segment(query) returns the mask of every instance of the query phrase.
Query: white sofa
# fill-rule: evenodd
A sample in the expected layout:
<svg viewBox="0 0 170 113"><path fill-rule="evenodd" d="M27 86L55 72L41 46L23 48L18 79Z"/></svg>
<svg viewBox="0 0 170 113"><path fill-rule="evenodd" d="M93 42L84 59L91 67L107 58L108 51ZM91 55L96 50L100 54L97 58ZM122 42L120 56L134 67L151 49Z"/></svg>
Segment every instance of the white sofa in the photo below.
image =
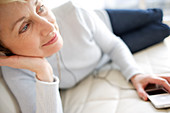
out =
<svg viewBox="0 0 170 113"><path fill-rule="evenodd" d="M144 101L139 98L133 86L128 82L124 79L120 72L116 69L110 69L114 67L114 64L108 64L101 69L97 74L90 75L74 87L70 89L61 91L64 113L170 113L170 109L155 109L149 101ZM147 73L153 73L166 74L170 75L170 50L168 50L164 42L160 43L139 52L134 54L135 59L143 71ZM0 73L0 113L20 113L20 110L16 100L9 90L4 81ZM111 31L110 24L108 20L108 17L106 13L102 11L98 11L96 12L107 25Z"/></svg>

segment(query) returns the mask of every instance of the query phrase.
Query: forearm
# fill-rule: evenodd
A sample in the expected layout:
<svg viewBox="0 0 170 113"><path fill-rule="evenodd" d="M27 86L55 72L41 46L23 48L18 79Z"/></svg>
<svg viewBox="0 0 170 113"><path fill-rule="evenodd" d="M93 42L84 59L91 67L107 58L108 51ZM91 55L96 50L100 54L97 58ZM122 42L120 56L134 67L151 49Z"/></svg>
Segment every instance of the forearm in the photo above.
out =
<svg viewBox="0 0 170 113"><path fill-rule="evenodd" d="M38 69L36 71L36 103L36 113L62 113L62 107L61 100L59 92L59 79L57 77L53 76L53 72L52 68L50 64L46 62L44 62L42 66L41 64Z"/></svg>
<svg viewBox="0 0 170 113"><path fill-rule="evenodd" d="M49 82L51 83L45 82L41 82L43 81L36 80L36 113L63 113L62 108L61 100L59 92L59 82L58 78L55 77L54 80L54 82Z"/></svg>
<svg viewBox="0 0 170 113"><path fill-rule="evenodd" d="M46 62L43 62L44 65L40 65L39 69L37 69L36 74L36 106L36 113L62 113L62 107L61 100L59 92L59 79L57 77L53 76L53 72L52 68L50 64Z"/></svg>
<svg viewBox="0 0 170 113"><path fill-rule="evenodd" d="M95 28L91 30L93 30L95 42L97 43L104 53L109 54L109 55L115 64L119 66L121 71L128 81L134 74L141 73L131 53L128 48L122 40L111 32L108 29L104 23L94 14L93 18L95 21L92 20L94 27ZM104 29L104 33L103 31Z"/></svg>
<svg viewBox="0 0 170 113"><path fill-rule="evenodd" d="M53 82L53 71L51 66L47 61L45 58L25 57L23 56L9 56L11 57L6 57L1 60L1 66L9 66L5 68L4 69L3 74L6 78L6 80L11 90L17 99L21 108L22 112L27 113L62 113L61 99L60 98L58 86L59 85L59 81L57 78L55 82ZM36 82L34 81L33 74L36 74ZM12 67L13 68L8 68L8 67ZM22 69L26 69L27 70L22 70ZM16 68L18 69L13 69Z"/></svg>
<svg viewBox="0 0 170 113"><path fill-rule="evenodd" d="M131 77L137 74L142 73L133 57L133 56L126 45L125 45L121 39L116 39L114 42L114 46L110 52L110 55L113 61L119 66L121 71L128 81L129 80L130 80Z"/></svg>

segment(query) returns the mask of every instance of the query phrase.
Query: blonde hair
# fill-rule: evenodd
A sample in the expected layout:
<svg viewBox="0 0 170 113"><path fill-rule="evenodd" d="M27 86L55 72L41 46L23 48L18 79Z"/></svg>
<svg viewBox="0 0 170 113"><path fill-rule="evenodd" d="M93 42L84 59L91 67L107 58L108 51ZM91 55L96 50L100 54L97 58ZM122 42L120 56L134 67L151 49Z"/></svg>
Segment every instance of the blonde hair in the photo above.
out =
<svg viewBox="0 0 170 113"><path fill-rule="evenodd" d="M0 4L6 4L7 3L19 1L20 2L26 2L26 0L0 0Z"/></svg>

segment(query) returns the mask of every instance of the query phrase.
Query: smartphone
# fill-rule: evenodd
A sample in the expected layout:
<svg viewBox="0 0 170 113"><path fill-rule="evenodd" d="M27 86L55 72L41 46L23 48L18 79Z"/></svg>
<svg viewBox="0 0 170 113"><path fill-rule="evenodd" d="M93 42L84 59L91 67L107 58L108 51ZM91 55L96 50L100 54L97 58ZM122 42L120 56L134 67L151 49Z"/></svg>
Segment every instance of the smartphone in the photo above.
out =
<svg viewBox="0 0 170 113"><path fill-rule="evenodd" d="M145 88L145 90L147 94L148 98L154 106L154 107L159 109L162 108L169 108L170 106L170 93L168 93L168 91L161 86L155 85L151 84L153 85L149 85L149 88L148 86L146 90Z"/></svg>

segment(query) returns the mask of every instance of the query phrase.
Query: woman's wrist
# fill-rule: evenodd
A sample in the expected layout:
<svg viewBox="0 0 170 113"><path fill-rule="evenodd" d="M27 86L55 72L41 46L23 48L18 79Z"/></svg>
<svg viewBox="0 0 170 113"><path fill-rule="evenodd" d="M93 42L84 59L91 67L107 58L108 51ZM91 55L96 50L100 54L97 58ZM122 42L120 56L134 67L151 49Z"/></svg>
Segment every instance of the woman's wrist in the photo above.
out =
<svg viewBox="0 0 170 113"><path fill-rule="evenodd" d="M48 63L44 64L46 65L42 65L41 68L40 66L36 72L36 76L38 80L46 82L53 82L54 80L53 75L53 71L51 65Z"/></svg>
<svg viewBox="0 0 170 113"><path fill-rule="evenodd" d="M52 74L48 75L44 73L45 74L40 75L42 74L36 74L36 78L41 81L48 82L54 82L54 79L52 75L50 75Z"/></svg>
<svg viewBox="0 0 170 113"><path fill-rule="evenodd" d="M138 74L136 74L131 77L130 81L133 82L138 75L143 75L140 73Z"/></svg>

